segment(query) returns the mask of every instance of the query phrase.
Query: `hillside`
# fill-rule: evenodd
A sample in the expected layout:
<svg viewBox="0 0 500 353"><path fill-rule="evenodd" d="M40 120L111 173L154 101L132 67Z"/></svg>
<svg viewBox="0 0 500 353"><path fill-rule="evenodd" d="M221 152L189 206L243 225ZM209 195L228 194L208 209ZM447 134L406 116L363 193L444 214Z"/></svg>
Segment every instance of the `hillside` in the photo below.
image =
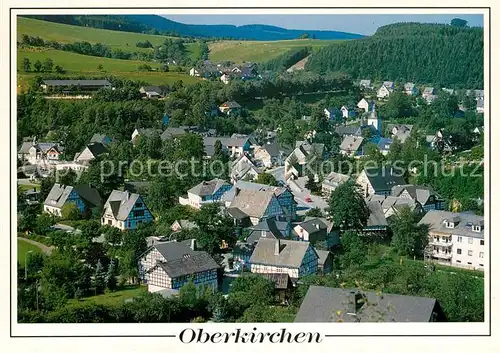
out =
<svg viewBox="0 0 500 353"><path fill-rule="evenodd" d="M380 27L374 36L354 41L345 41L321 49L314 53L308 61L305 68L319 73L343 71L357 78L368 78L374 80L389 80L402 82L409 81L460 88L483 88L483 30L479 28L460 28L447 25L408 23L401 23Z"/></svg>
<svg viewBox="0 0 500 353"><path fill-rule="evenodd" d="M121 30L121 31L142 33L147 32L161 32L164 34L173 34L180 36L207 38L221 38L243 40L257 40L262 41L295 39L307 32L310 38L336 40L353 39L362 38L362 35L350 33L334 31L303 30L297 29L291 30L274 26L262 25L246 25L242 26L226 25L195 25L179 23L157 15L91 15L87 16L77 15L66 15L62 16L48 15L38 15L29 17L60 23L106 29Z"/></svg>
<svg viewBox="0 0 500 353"><path fill-rule="evenodd" d="M162 44L166 38L174 38L165 36L148 34L136 33L77 26L22 17L17 17L17 38L19 42L23 34L34 36L38 36L45 40L53 40L61 43L88 42L92 44L99 43L105 44L114 49L119 49L128 52L133 51L148 52L153 50L150 48L141 48L136 46L136 42L145 42L146 40L157 46ZM200 49L200 43L187 43L186 46L192 55L197 55Z"/></svg>
<svg viewBox="0 0 500 353"><path fill-rule="evenodd" d="M228 60L240 63L245 61L258 62L264 62L278 57L291 49L305 47L311 47L313 52L318 50L323 47L342 42L338 40L325 40L303 39L295 40L271 41L219 41L209 44L209 60L218 61Z"/></svg>

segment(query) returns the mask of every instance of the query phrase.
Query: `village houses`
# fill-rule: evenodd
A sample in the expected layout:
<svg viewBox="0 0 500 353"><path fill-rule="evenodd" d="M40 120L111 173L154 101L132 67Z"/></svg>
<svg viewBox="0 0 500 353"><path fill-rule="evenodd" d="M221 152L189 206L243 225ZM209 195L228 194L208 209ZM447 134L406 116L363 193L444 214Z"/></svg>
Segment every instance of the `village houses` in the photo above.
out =
<svg viewBox="0 0 500 353"><path fill-rule="evenodd" d="M115 227L121 230L129 230L137 228L139 224L152 222L154 220L151 212L145 203L141 195L127 191L113 190L105 203L101 220L101 224L104 225Z"/></svg>

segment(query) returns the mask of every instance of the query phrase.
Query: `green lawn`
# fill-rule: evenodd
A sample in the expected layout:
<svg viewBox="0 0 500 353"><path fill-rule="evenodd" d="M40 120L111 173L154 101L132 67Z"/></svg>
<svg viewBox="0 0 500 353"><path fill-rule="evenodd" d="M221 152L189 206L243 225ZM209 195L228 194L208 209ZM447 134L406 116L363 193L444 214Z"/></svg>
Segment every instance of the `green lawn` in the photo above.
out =
<svg viewBox="0 0 500 353"><path fill-rule="evenodd" d="M72 299L67 302L67 305L77 305L81 303L90 303L106 305L111 305L121 303L127 299L135 297L143 293L147 292L147 286L143 285L128 285L117 291L84 298L79 300L75 299Z"/></svg>
<svg viewBox="0 0 500 353"><path fill-rule="evenodd" d="M141 61L113 59L83 55L75 53L50 49L41 49L37 50L25 49L19 49L17 53L17 60L19 71L21 71L22 59L27 58L33 63L38 60L42 62L47 58L52 58L54 65L59 65L68 71L63 76L95 76L112 75L121 78L135 80L141 80L153 85L169 84L181 80L186 84L190 84L199 82L199 78L192 77L185 73L173 72L162 72L158 71L148 72L138 71L138 66L145 63L149 65L153 68L159 68L161 64ZM44 76L44 74L30 72L18 74L18 88L22 89L27 87L29 79L36 75ZM98 65L102 65L104 72L97 71ZM51 72L48 76L55 75Z"/></svg>
<svg viewBox="0 0 500 353"><path fill-rule="evenodd" d="M259 62L264 62L277 57L282 54L293 48L300 47L311 46L314 51L322 47L335 43L342 42L337 40L296 39L298 40L266 41L220 41L209 44L209 59L213 61L221 61L228 60L239 63L244 61Z"/></svg>
<svg viewBox="0 0 500 353"><path fill-rule="evenodd" d="M146 52L153 50L150 48L142 48L136 47L136 43L140 41L143 42L147 40L156 46L162 44L166 38L175 38L165 36L128 32L116 31L86 27L76 26L51 22L19 17L17 19L17 40L20 41L23 34L31 36L37 36L45 40L53 40L62 43L69 43L85 41L92 43L103 43L115 49L120 49L124 51L135 51ZM186 46L190 52L195 53L200 44L196 43L188 43Z"/></svg>
<svg viewBox="0 0 500 353"><path fill-rule="evenodd" d="M40 248L38 246L34 245L33 245L21 239L18 239L17 243L18 249L18 254L17 259L18 257L18 263L20 263L23 267L24 265L26 256L29 251L34 251L32 252L40 253L42 252Z"/></svg>

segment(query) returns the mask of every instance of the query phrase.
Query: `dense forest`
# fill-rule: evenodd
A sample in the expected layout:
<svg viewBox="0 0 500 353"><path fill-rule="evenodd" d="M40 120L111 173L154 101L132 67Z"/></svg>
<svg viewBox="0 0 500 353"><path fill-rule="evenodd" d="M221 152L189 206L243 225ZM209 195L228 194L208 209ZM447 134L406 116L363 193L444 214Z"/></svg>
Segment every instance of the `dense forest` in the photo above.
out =
<svg viewBox="0 0 500 353"><path fill-rule="evenodd" d="M321 73L338 71L345 72L354 77L376 80L389 80L399 82L411 81L455 88L482 88L484 84L483 71L483 32L482 28L459 27L447 25L408 23L400 23L380 27L374 35L368 38L340 43L323 48L311 56L306 65L306 69Z"/></svg>

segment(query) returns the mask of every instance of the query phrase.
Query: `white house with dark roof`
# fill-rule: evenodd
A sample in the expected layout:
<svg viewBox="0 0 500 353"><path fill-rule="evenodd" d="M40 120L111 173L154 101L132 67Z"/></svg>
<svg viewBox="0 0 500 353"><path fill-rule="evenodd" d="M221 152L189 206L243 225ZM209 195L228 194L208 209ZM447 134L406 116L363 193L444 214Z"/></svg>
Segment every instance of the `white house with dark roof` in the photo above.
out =
<svg viewBox="0 0 500 353"><path fill-rule="evenodd" d="M279 145L276 143L268 143L254 149L254 158L257 164L265 167L270 168L274 166L280 166L283 164L283 160Z"/></svg>
<svg viewBox="0 0 500 353"><path fill-rule="evenodd" d="M399 169L390 167L385 167L383 168L371 168L365 169L358 175L356 182L361 188L362 192L365 197L372 194L383 195L390 195L392 188L397 185L405 185L407 184L403 176L403 171Z"/></svg>
<svg viewBox="0 0 500 353"><path fill-rule="evenodd" d="M89 187L88 185L80 185L74 186L62 185L56 182L51 189L43 205L44 212L50 213L58 216L62 216L62 208L67 204L72 203L76 205L82 215L86 211L98 206L101 205L102 200L97 189Z"/></svg>
<svg viewBox="0 0 500 353"><path fill-rule="evenodd" d="M208 290L212 292L216 291L218 286L217 275L217 270L219 266L211 256L204 251L195 251L195 241L193 238L189 247L182 242L161 242L153 244L140 258L138 262L139 272L139 277L148 287L148 292L158 292L163 291L168 292L171 296L177 294L182 286L190 281L201 291Z"/></svg>
<svg viewBox="0 0 500 353"><path fill-rule="evenodd" d="M261 172L261 171L250 159L246 154L242 154L238 159L233 162L231 166L231 179L233 183L235 183L240 180L255 180Z"/></svg>
<svg viewBox="0 0 500 353"><path fill-rule="evenodd" d="M426 258L440 263L458 267L480 270L484 270L485 260L485 254L488 250L485 246L484 230L485 231L484 217L466 213L456 213L445 211L431 210L420 220L419 224L427 224L429 227L429 244L426 250Z"/></svg>
<svg viewBox="0 0 500 353"><path fill-rule="evenodd" d="M403 124L388 124L388 126L387 127L391 135L391 139L397 138L402 142L400 143L404 143L406 140L411 134L413 127L413 125Z"/></svg>
<svg viewBox="0 0 500 353"><path fill-rule="evenodd" d="M219 107L220 112L227 115L238 114L241 112L242 106L236 102L234 101L226 101L228 102L225 102L220 106Z"/></svg>
<svg viewBox="0 0 500 353"><path fill-rule="evenodd" d="M152 222L154 220L151 212L140 195L126 191L113 190L105 203L101 220L101 224L103 225L115 227L121 230L128 230L135 229L139 224Z"/></svg>
<svg viewBox="0 0 500 353"><path fill-rule="evenodd" d="M80 163L86 165L90 163L90 162L98 157L107 153L108 151L104 144L96 142L93 142L88 145L84 148L82 152L76 154L74 159L76 163Z"/></svg>
<svg viewBox="0 0 500 353"><path fill-rule="evenodd" d="M294 282L305 276L318 273L318 261L319 257L315 250L309 242L289 240L260 238L257 243L249 261L250 265L250 269L252 273L264 274L273 273L286 273Z"/></svg>
<svg viewBox="0 0 500 353"><path fill-rule="evenodd" d="M215 178L209 181L204 181L200 183L192 188L188 190L186 197L179 197L179 203L182 205L188 205L199 210L203 204L217 202L221 202L224 195L232 186L224 180Z"/></svg>
<svg viewBox="0 0 500 353"><path fill-rule="evenodd" d="M425 211L434 210L442 210L444 206L444 200L439 194L429 187L416 185L407 184L405 185L400 185L394 186L391 190L391 196L394 196L402 198L412 199L420 203Z"/></svg>
<svg viewBox="0 0 500 353"><path fill-rule="evenodd" d="M407 95L411 96L415 96L418 94L418 90L415 85L415 84L411 82L408 82L404 84L404 93Z"/></svg>

